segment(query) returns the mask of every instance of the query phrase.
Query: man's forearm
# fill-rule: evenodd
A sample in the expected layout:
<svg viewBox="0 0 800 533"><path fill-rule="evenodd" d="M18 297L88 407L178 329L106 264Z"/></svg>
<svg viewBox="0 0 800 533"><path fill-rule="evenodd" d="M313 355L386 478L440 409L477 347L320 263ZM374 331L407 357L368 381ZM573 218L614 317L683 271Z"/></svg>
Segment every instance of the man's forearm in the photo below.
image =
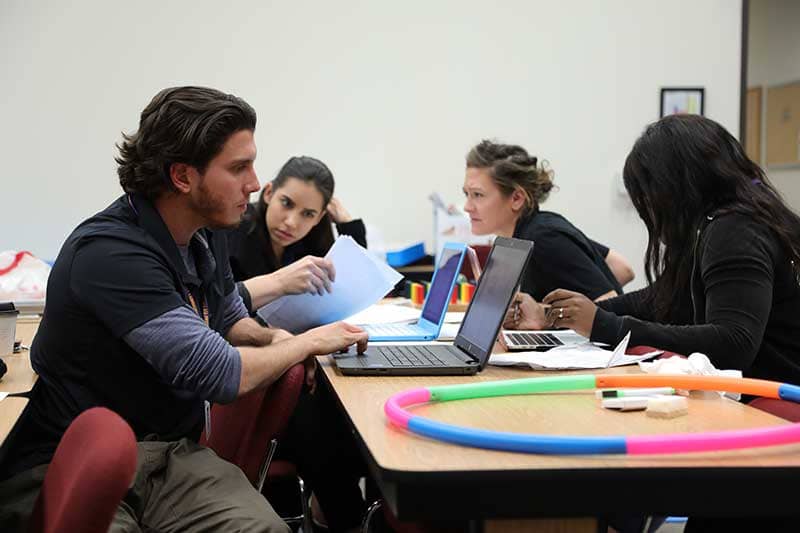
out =
<svg viewBox="0 0 800 533"><path fill-rule="evenodd" d="M241 396L254 390L268 386L279 378L292 366L303 361L315 352L312 341L304 336L289 338L268 346L258 347L239 347L241 358L241 376L238 395Z"/></svg>
<svg viewBox="0 0 800 533"><path fill-rule="evenodd" d="M255 310L261 307L283 295L277 277L276 272L258 276L242 281L250 295L251 301L252 309Z"/></svg>
<svg viewBox="0 0 800 533"><path fill-rule="evenodd" d="M264 327L253 319L248 317L238 321L231 327L226 335L226 339L234 346L252 346L257 347L270 345L273 340L273 338L278 330L274 328L270 328Z"/></svg>

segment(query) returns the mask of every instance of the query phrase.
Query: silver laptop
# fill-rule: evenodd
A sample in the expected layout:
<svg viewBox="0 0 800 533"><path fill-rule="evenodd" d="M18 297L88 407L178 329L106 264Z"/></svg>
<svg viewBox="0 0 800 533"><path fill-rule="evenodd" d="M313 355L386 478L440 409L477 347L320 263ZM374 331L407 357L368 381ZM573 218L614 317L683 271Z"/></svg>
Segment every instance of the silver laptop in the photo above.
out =
<svg viewBox="0 0 800 533"><path fill-rule="evenodd" d="M547 350L561 346L582 344L588 342L588 339L572 330L503 330L503 337L507 347L510 350Z"/></svg>
<svg viewBox="0 0 800 533"><path fill-rule="evenodd" d="M370 345L364 354L357 354L355 347L342 354L333 354L334 361L344 375L440 375L473 374L485 368L506 313L530 257L533 246L532 241L498 237L495 241L484 270L455 340L453 344L402 344Z"/></svg>

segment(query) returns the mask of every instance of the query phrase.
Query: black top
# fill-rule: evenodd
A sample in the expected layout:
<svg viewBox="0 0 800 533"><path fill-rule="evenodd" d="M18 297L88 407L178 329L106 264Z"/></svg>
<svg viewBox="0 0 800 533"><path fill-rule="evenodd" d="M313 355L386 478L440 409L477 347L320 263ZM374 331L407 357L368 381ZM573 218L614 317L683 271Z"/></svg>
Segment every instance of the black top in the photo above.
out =
<svg viewBox="0 0 800 533"><path fill-rule="evenodd" d="M609 249L602 245L591 240L561 215L545 211L538 211L517 221L513 237L534 241L534 246L532 258L523 277L522 290L539 302L551 291L560 288L580 292L593 300L600 296L613 290L622 295L622 288L605 262Z"/></svg>
<svg viewBox="0 0 800 533"><path fill-rule="evenodd" d="M225 296L235 289L228 262L225 236L206 230L197 231L190 244L196 263L198 276L189 275L175 242L154 206L142 197L124 195L110 206L77 227L62 246L48 280L46 309L31 349L32 367L40 375L31 393L31 399L10 440L0 473L0 478L49 461L64 431L76 416L90 407L104 406L119 414L130 424L138 439L154 433L164 440L199 436L203 421L203 399L188 390L177 390L166 383L146 360L121 339L128 332L164 313L182 306L190 307L189 290L200 308L207 306L210 327L219 331L223 324Z"/></svg>
<svg viewBox="0 0 800 533"><path fill-rule="evenodd" d="M800 288L787 254L771 230L741 214L726 214L708 219L697 238L689 301L680 305L687 309L674 314L687 318L670 325L654 323L653 308L647 305L647 289L600 302L593 324L591 339L614 345L631 331L630 345L647 345L687 355L697 351L706 354L718 369L740 369L745 376L800 384L800 295Z"/></svg>
<svg viewBox="0 0 800 533"><path fill-rule="evenodd" d="M279 265L272 250L270 236L266 225L265 212L254 204L249 204L242 222L236 229L227 232L230 255L230 263L234 278L238 282L257 276L271 273L307 255L323 256L328 250L316 249L308 243L308 239L302 239L286 248ZM365 225L361 219L355 219L349 222L335 225L340 235L349 235L363 247L367 246ZM248 309L252 312L251 299L244 286L240 283L239 290Z"/></svg>

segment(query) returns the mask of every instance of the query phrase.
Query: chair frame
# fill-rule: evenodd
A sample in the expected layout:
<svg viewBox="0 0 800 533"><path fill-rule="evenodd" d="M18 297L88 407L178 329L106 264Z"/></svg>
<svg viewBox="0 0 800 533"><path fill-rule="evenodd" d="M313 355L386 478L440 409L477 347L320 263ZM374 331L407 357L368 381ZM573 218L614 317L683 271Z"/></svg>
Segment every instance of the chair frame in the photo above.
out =
<svg viewBox="0 0 800 533"><path fill-rule="evenodd" d="M279 434L284 430L293 408L282 414L286 418L280 421L270 437L262 458L255 473L245 464L239 464L244 460L249 465L253 465L244 457L229 456L231 449L227 455L218 448L231 442L224 440L214 440L220 430L215 430L212 423L211 439L207 438L204 433L200 443L213 449L223 458L239 466L245 473L257 491L261 493L269 477L269 471L273 463L279 440ZM302 363L298 363L289 369L277 380L262 392L264 398L258 403L256 417L251 421L253 425L241 429L245 434L244 438L255 438L258 433L258 421L276 394L280 396L285 396L284 400L295 405L301 392L305 369ZM313 531L308 502L308 496L304 482L300 476L296 475L300 490L302 515L297 516L281 517L289 526L302 525L304 531L309 532ZM233 405L223 406L213 405L211 415L212 421L219 420L221 416L225 416L224 411L237 408L235 401ZM255 406L244 404L249 409L256 410ZM250 443L242 442L245 446ZM259 394L258 390L252 394Z"/></svg>

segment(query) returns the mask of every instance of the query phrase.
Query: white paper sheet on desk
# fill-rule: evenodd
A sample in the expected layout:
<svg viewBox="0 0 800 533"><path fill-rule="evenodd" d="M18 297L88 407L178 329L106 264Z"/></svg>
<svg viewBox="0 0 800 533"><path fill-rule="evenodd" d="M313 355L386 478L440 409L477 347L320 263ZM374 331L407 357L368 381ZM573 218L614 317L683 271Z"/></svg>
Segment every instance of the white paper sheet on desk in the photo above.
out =
<svg viewBox="0 0 800 533"><path fill-rule="evenodd" d="M460 323L444 323L436 340L443 341L453 341L456 337L461 325Z"/></svg>
<svg viewBox="0 0 800 533"><path fill-rule="evenodd" d="M366 309L344 319L346 322L354 324L381 324L408 323L416 321L420 318L421 310L411 306L392 304L375 304L370 306Z"/></svg>
<svg viewBox="0 0 800 533"><path fill-rule="evenodd" d="M642 355L637 356L625 354L630 337L630 333L610 352L588 342L578 345L558 347L545 351L529 351L511 352L500 354L492 354L489 360L489 364L501 366L528 366L536 370L597 369L628 365L659 355L663 351L655 351Z"/></svg>
<svg viewBox="0 0 800 533"><path fill-rule="evenodd" d="M382 298L402 279L402 275L375 258L348 236L339 236L325 257L333 262L336 273L331 292L322 295L312 294L288 295L271 302L258 310L259 316L270 325L282 328L294 333L299 333L310 328L344 319L367 308Z"/></svg>
<svg viewBox="0 0 800 533"><path fill-rule="evenodd" d="M451 312L446 312L445 316L444 323L449 324L459 324L463 321L465 313L464 311L449 311Z"/></svg>

